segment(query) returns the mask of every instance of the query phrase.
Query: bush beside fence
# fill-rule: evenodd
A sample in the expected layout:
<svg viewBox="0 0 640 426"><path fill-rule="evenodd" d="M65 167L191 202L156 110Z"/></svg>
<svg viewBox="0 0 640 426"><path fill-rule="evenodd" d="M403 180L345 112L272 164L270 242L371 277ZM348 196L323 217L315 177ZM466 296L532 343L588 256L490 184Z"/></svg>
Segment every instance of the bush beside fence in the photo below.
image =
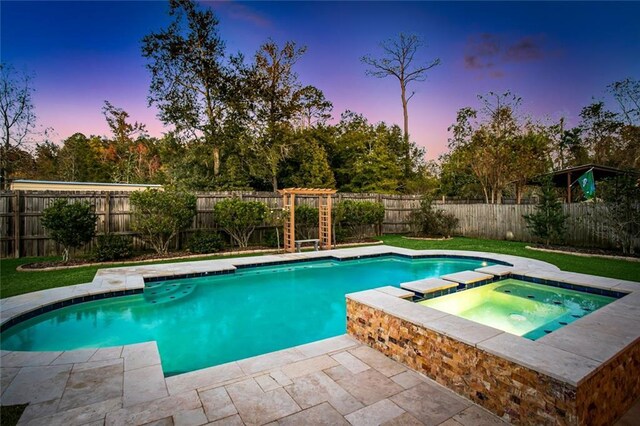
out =
<svg viewBox="0 0 640 426"><path fill-rule="evenodd" d="M0 257L42 256L60 254L60 247L47 237L41 223L42 211L57 199L66 198L72 201L87 201L92 205L98 218L97 229L98 236L107 233L130 236L136 249L143 248L145 244L131 231L129 193L119 192L58 192L4 191L0 193ZM460 220L455 234L464 236L497 239L511 238L522 241L531 241L532 237L522 216L534 212L535 206L528 204L511 204L493 205L464 202L457 204L439 201L437 207L454 215ZM278 194L269 192L197 192L197 212L191 227L172 241L171 248L182 248L194 232L217 229L213 212L215 203L234 196L250 201L264 202L271 209L281 208L281 198ZM409 232L410 212L419 207L420 196L352 193L337 193L333 203L344 200L363 200L383 203L385 210L384 220L379 231L386 234ZM563 205L565 213L569 214L566 237L567 243L578 246L601 247L611 247L612 242L602 230L602 225L598 223L598 215L588 213L594 206L584 203ZM265 224L256 230L252 242L261 243L270 227ZM317 207L317 197L296 197L296 203ZM97 242L96 238L75 254L89 253Z"/></svg>

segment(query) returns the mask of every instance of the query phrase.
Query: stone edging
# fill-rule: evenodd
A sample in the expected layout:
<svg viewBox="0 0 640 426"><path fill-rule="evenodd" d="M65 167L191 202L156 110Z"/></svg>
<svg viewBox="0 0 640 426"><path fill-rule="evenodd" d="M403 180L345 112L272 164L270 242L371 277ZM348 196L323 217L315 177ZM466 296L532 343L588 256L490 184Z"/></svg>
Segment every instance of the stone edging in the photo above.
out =
<svg viewBox="0 0 640 426"><path fill-rule="evenodd" d="M591 257L609 259L630 261L633 262L640 262L640 258L631 257L623 256L607 255L586 253L575 252L559 250L541 248L529 246L525 246L526 249L537 251L555 253L571 255L583 257Z"/></svg>

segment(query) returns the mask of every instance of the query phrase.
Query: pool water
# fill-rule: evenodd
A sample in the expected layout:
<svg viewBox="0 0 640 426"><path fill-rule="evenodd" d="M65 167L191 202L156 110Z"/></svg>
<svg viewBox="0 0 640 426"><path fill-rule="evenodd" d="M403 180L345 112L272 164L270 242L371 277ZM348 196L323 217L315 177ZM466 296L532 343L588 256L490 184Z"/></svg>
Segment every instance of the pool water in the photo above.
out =
<svg viewBox="0 0 640 426"><path fill-rule="evenodd" d="M420 302L421 304L520 336L534 340L552 332L616 300L615 298L510 279L501 281Z"/></svg>
<svg viewBox="0 0 640 426"><path fill-rule="evenodd" d="M434 258L412 259L395 256L343 261L321 260L284 265L240 269L232 274L175 280L147 284L143 294L132 295L82 303L46 313L13 326L0 335L1 349L19 351L44 351L95 348L157 340L165 375L173 375L290 347L342 334L346 332L346 309L345 294L386 285L398 286L403 282L474 269L490 263L463 258Z"/></svg>

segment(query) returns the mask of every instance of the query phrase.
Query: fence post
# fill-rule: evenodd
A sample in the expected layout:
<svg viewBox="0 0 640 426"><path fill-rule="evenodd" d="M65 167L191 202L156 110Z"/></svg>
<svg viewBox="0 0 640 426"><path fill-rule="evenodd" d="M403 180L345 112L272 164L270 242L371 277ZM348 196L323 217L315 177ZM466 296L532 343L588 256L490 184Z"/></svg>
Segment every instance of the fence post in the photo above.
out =
<svg viewBox="0 0 640 426"><path fill-rule="evenodd" d="M104 224L103 233L107 235L110 231L110 224L111 208L110 203L111 205L111 192L107 191L105 195L105 199L104 218Z"/></svg>
<svg viewBox="0 0 640 426"><path fill-rule="evenodd" d="M20 202L21 204L20 195L20 191L16 190L14 194L13 228L14 232L14 257L19 258L21 254L21 216L20 218L21 209Z"/></svg>

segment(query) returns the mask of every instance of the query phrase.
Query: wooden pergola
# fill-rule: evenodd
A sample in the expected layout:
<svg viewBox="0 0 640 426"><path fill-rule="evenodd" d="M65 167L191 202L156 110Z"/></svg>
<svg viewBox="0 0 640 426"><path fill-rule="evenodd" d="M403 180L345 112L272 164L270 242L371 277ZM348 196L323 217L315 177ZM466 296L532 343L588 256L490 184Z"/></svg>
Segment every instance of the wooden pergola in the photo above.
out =
<svg viewBox="0 0 640 426"><path fill-rule="evenodd" d="M319 217L319 243L321 249L331 249L332 241L332 229L331 216L332 196L337 191L332 189L310 188L288 188L277 191L283 196L284 222L284 248L286 252L295 252L295 195L317 196L319 201L318 203Z"/></svg>

